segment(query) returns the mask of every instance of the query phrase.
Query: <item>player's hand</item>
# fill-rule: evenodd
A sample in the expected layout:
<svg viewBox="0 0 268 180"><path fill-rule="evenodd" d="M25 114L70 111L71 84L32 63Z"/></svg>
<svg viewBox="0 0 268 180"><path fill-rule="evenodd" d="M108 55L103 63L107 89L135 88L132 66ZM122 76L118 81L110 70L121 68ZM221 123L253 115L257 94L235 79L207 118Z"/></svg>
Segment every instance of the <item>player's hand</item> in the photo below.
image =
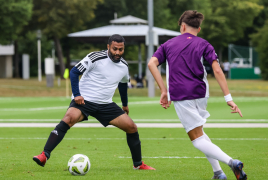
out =
<svg viewBox="0 0 268 180"><path fill-rule="evenodd" d="M82 96L76 96L74 99L75 103L80 105L84 105L85 104L84 99Z"/></svg>
<svg viewBox="0 0 268 180"><path fill-rule="evenodd" d="M160 104L163 108L167 109L171 103L172 102L168 101L168 99L167 92L162 92L161 95L160 100Z"/></svg>
<svg viewBox="0 0 268 180"><path fill-rule="evenodd" d="M228 101L227 104L227 105L231 107L230 109L233 111L230 113L239 113L240 116L243 117L241 112L237 105L232 101Z"/></svg>
<svg viewBox="0 0 268 180"><path fill-rule="evenodd" d="M122 107L123 111L125 111L127 115L129 114L129 110L128 106L124 106Z"/></svg>

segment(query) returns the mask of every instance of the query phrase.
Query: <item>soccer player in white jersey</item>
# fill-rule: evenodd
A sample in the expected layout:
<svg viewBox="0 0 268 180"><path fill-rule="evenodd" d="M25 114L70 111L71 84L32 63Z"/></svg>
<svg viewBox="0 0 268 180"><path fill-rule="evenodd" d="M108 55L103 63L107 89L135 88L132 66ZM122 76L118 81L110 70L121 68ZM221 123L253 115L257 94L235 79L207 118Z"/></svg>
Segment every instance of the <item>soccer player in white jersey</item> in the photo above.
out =
<svg viewBox="0 0 268 180"><path fill-rule="evenodd" d="M122 57L124 51L125 41L123 37L117 34L115 34L109 38L107 46L108 50L90 53L73 68L70 72L70 77L73 95L69 108L62 120L51 133L44 148L43 152L39 155L33 157L33 159L39 166L44 166L52 151L62 140L69 129L75 124L84 120L88 120L88 116L94 117L104 126L113 125L121 129L126 132L127 142L132 155L133 165L133 169L150 170L155 170L155 169L143 163L141 153L141 145L136 125L128 115L129 111L128 105L127 86L129 79L128 64ZM118 87L123 107L121 108L111 100L112 98L117 87ZM79 83L79 75L83 75L80 81Z"/></svg>
<svg viewBox="0 0 268 180"><path fill-rule="evenodd" d="M148 66L158 85L161 91L160 103L164 108L168 108L172 100L173 102L178 116L194 146L205 154L209 162L211 163L214 173L213 179L228 179L221 168L218 161L221 161L230 166L238 180L247 179L247 176L242 169L244 164L238 160L234 160L220 149L219 147L212 143L203 130L203 126L207 119L210 115L206 109L207 105L207 100L209 96L208 81L207 81L205 68L202 64L204 60L208 61L212 66L216 79L222 90L227 104L231 107L232 113L238 113L242 117L241 111L233 101L227 85L225 77L219 65L218 58L212 45L205 40L197 36L197 35L201 29L200 26L204 18L202 14L196 11L189 10L184 12L180 18L179 21L181 35L171 39L161 45L150 60ZM169 68L167 72L169 74L167 82L168 91L156 66L166 62Z"/></svg>

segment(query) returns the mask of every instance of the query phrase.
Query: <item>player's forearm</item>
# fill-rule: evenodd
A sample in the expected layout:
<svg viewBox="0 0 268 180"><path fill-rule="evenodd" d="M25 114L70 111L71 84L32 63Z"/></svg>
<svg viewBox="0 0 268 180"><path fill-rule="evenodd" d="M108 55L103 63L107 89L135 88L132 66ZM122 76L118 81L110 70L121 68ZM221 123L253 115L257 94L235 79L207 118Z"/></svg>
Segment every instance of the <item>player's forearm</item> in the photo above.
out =
<svg viewBox="0 0 268 180"><path fill-rule="evenodd" d="M219 62L214 61L212 65L213 71L216 79L225 96L229 94L229 91L226 79L224 74L218 63Z"/></svg>
<svg viewBox="0 0 268 180"><path fill-rule="evenodd" d="M74 96L74 97L81 96L79 89L79 75L83 74L75 67L74 66L70 72L70 78L72 90L72 92Z"/></svg>
<svg viewBox="0 0 268 180"><path fill-rule="evenodd" d="M127 106L128 104L128 96L127 91L128 87L127 83L119 83L118 85L119 93L121 98L122 106Z"/></svg>
<svg viewBox="0 0 268 180"><path fill-rule="evenodd" d="M152 57L148 64L148 67L153 76L157 83L159 87L161 92L167 92L167 90L164 83L160 73L159 72L157 66L159 65L158 61L156 57Z"/></svg>

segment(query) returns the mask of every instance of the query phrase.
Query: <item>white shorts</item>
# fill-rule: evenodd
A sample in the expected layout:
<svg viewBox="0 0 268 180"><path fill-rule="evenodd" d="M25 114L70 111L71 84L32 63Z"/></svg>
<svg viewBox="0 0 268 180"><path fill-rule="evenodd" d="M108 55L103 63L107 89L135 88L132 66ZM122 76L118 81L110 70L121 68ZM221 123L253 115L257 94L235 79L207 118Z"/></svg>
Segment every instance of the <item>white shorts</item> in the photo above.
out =
<svg viewBox="0 0 268 180"><path fill-rule="evenodd" d="M206 117L207 119L210 115L208 111L206 110L207 106L207 98L208 100L207 96L206 98L195 99L191 100L175 101L174 102L175 109L180 120L183 126L187 133L197 127L202 126L206 121Z"/></svg>

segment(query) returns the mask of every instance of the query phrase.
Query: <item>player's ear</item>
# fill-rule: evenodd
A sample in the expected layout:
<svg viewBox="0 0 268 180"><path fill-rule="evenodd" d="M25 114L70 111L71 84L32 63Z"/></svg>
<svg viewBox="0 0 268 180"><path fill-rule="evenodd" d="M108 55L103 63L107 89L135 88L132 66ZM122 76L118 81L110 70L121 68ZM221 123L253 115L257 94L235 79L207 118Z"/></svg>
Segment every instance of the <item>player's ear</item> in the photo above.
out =
<svg viewBox="0 0 268 180"><path fill-rule="evenodd" d="M109 44L107 44L107 49L109 49Z"/></svg>
<svg viewBox="0 0 268 180"><path fill-rule="evenodd" d="M200 32L201 28L200 26L198 29L198 34Z"/></svg>

